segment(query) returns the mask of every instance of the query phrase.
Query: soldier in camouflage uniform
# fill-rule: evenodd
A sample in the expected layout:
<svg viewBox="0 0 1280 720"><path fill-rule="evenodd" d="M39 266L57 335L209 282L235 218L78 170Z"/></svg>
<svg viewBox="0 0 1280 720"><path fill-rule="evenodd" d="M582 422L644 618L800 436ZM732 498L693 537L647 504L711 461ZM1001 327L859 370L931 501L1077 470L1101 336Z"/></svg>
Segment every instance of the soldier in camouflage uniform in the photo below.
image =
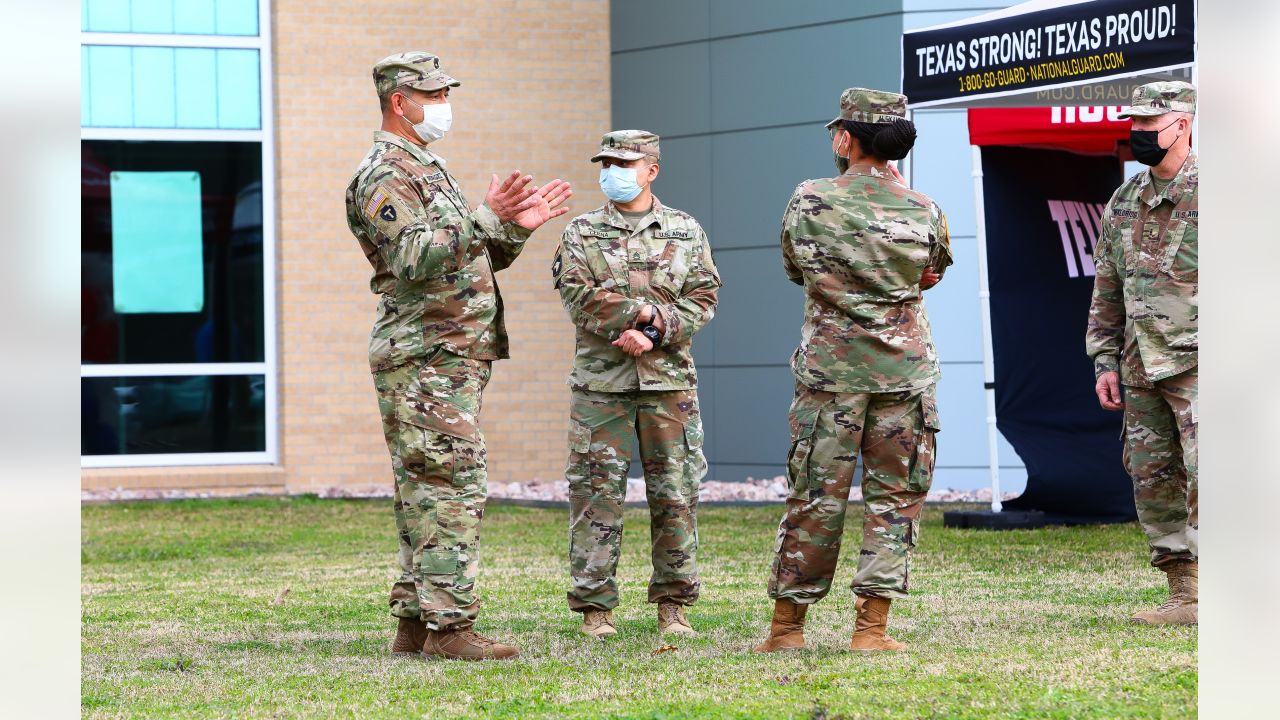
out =
<svg viewBox="0 0 1280 720"><path fill-rule="evenodd" d="M1094 252L1095 286L1086 337L1087 351L1094 360L1099 402L1103 408L1124 411L1124 463L1134 482L1137 514L1150 543L1152 564L1167 575L1169 600L1154 610L1137 613L1132 619L1145 624L1194 624L1198 617L1197 501L1198 225L1198 162L1188 143L1196 101L1195 88L1184 82L1156 82L1135 89L1132 104L1121 116L1132 116L1131 147L1136 159L1151 167L1126 181L1114 194L1102 216L1102 232Z"/></svg>
<svg viewBox="0 0 1280 720"><path fill-rule="evenodd" d="M633 436L638 439L651 518L652 567L647 600L659 604L658 621L660 632L694 633L682 609L696 600L699 590L696 513L700 480L706 472L691 342L693 336L713 317L720 282L706 235L693 216L663 205L650 191L659 170L659 137L643 131L629 130L607 133L593 161L602 161L601 186L610 200L603 206L569 222L553 263L554 283L576 331L576 355L569 381L572 391L567 478L570 490L570 560L572 584L567 596L571 609L583 613L583 632L601 638L616 633L611 610L619 603L616 572L623 526L623 509Z"/></svg>
<svg viewBox="0 0 1280 720"><path fill-rule="evenodd" d="M391 613L400 620L392 651L434 657L473 659L514 657L518 652L472 631L479 604L475 588L479 558L479 530L487 491L485 445L477 420L492 361L509 356L500 295L493 275L516 260L532 230L568 209L560 206L572 191L559 180L538 188L515 172L502 183L494 175L484 204L472 211L442 159L426 146L444 135L451 122L447 94L461 83L442 72L438 57L421 51L390 56L374 66L373 77L383 113L382 129L374 133L373 147L357 169L346 190L347 222L374 271L369 287L380 299L370 341L370 361L395 479L394 509L399 538L400 575L391 592Z"/></svg>
<svg viewBox="0 0 1280 720"><path fill-rule="evenodd" d="M857 457L863 458L864 521L858 569L852 583L858 610L852 650L898 650L906 646L884 636L891 602L908 594L910 553L919 536L919 515L931 484L938 419L934 389L941 373L920 291L937 283L952 260L945 217L935 201L909 188L888 161L903 158L914 143L915 127L905 119L905 95L852 87L841 95L839 116L829 123L839 177L800 183L789 201L783 220L781 238L784 270L790 280L806 288L802 342L791 359L797 387L789 416L792 443L788 460L789 499L778 533L768 595L776 601L770 635L756 652L804 648L803 625L808 606L827 595L835 572Z"/></svg>

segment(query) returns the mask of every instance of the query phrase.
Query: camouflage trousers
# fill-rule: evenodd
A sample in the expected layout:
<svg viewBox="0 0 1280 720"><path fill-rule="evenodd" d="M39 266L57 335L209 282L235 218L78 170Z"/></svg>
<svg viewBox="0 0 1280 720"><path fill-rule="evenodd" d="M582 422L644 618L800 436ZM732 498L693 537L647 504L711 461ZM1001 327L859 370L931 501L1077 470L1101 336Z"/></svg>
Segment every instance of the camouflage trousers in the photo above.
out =
<svg viewBox="0 0 1280 720"><path fill-rule="evenodd" d="M828 594L837 564L858 454L863 460L862 488L864 503L863 533L857 571L851 585L854 594L894 599L906 597L909 585L909 558L919 536L918 518L932 481L936 433L939 429L933 385L921 391L846 394L815 390L799 383L789 415L792 442L788 463L789 495L786 512L779 526L768 593L772 599L784 598L802 604L815 602Z"/></svg>
<svg viewBox="0 0 1280 720"><path fill-rule="evenodd" d="M1154 388L1124 387L1124 464L1134 483L1137 514L1151 548L1151 562L1155 567L1176 560L1196 559L1198 553L1197 406L1198 372L1195 368L1158 382Z"/></svg>
<svg viewBox="0 0 1280 720"><path fill-rule="evenodd" d="M689 606L697 599L700 585L696 560L698 541L696 518L699 484L707 468L702 449L703 434L695 390L604 393L575 389L572 394L567 475L570 499L570 548L571 586L567 599L571 610L612 609L620 603L616 575L623 529L623 510L633 437L637 438L644 471L650 519L652 573L648 589L648 602L673 602Z"/></svg>
<svg viewBox="0 0 1280 720"><path fill-rule="evenodd" d="M440 349L427 358L374 374L374 379L395 480L394 511L399 540L400 574L391 592L390 606L393 617L420 618L432 629L469 627L477 616L479 604L475 589L479 563L479 532L487 491L486 450L477 422L483 390L490 378L490 362L468 359Z"/></svg>

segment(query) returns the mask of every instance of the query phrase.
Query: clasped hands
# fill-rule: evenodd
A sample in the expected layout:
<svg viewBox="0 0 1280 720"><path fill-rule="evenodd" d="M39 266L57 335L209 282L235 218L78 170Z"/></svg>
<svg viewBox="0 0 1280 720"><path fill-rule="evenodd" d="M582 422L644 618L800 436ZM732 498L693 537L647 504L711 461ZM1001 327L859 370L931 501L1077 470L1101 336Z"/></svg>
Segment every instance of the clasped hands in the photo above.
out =
<svg viewBox="0 0 1280 720"><path fill-rule="evenodd" d="M531 183L532 175L522 175L516 170L502 182L496 174L491 176L491 182L485 198L485 203L494 213L502 223L513 223L528 230L534 230L551 219L567 213L569 208L563 204L573 195L570 183L557 179L539 187Z"/></svg>
<svg viewBox="0 0 1280 720"><path fill-rule="evenodd" d="M653 342L639 330L633 328L623 332L620 337L611 343L614 347L618 347L628 354L637 357L653 349ZM645 305L637 315L635 324L637 328L647 325L652 325L661 332L666 331L661 315L653 305Z"/></svg>

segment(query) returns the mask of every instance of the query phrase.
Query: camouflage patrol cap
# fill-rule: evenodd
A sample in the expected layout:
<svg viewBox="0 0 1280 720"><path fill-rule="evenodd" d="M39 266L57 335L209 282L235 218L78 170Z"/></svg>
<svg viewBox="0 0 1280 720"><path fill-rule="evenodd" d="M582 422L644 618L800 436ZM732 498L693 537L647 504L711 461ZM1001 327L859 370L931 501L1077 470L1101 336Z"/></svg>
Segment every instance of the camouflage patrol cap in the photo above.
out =
<svg viewBox="0 0 1280 720"><path fill-rule="evenodd" d="M627 161L634 160L649 156L656 160L660 159L659 136L651 132L640 130L618 130L606 134L601 138L600 151L591 158L592 163L606 157Z"/></svg>
<svg viewBox="0 0 1280 720"><path fill-rule="evenodd" d="M848 88L840 96L840 114L827 124L826 128L831 128L843 120L872 123L890 123L897 119L906 119L907 96L897 93L861 88Z"/></svg>
<svg viewBox="0 0 1280 720"><path fill-rule="evenodd" d="M1196 99L1196 89L1191 84L1181 81L1162 81L1145 84L1134 89L1131 105L1119 114L1118 118L1157 116L1170 112L1178 112L1195 113Z"/></svg>
<svg viewBox="0 0 1280 720"><path fill-rule="evenodd" d="M446 87L458 87L461 83L441 70L439 57L420 50L390 55L374 65L372 73L377 93L379 97L403 85L426 91L431 91Z"/></svg>

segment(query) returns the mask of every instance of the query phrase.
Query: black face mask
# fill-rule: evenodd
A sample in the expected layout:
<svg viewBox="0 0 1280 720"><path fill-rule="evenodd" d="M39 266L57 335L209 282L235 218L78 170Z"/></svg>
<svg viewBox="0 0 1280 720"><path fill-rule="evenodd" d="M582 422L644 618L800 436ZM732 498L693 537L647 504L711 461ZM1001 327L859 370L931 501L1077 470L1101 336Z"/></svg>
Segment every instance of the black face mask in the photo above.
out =
<svg viewBox="0 0 1280 720"><path fill-rule="evenodd" d="M1160 148L1158 138L1161 132L1177 122L1176 119L1158 131L1144 130L1131 130L1130 137L1130 150L1137 161L1148 166L1156 166L1163 160L1167 153L1169 148Z"/></svg>

